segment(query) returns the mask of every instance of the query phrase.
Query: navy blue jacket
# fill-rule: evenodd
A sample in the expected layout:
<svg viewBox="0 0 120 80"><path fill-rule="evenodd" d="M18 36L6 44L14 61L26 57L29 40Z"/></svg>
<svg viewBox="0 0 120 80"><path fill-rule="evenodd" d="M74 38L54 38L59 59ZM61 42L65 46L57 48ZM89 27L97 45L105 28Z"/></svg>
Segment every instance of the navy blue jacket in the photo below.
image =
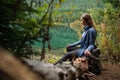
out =
<svg viewBox="0 0 120 80"><path fill-rule="evenodd" d="M96 30L92 27L90 26L84 26L84 31L82 35L82 38L78 41L72 44L70 44L68 45L72 47L73 46L80 45L80 48L79 53L82 54L83 54L86 49L90 51L93 51L91 50L95 49L95 42L97 34Z"/></svg>

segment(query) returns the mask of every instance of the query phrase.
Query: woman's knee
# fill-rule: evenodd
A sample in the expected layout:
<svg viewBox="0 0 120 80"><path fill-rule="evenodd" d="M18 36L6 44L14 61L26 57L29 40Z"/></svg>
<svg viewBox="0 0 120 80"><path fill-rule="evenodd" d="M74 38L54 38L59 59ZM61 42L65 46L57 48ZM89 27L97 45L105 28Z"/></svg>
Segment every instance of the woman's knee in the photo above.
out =
<svg viewBox="0 0 120 80"><path fill-rule="evenodd" d="M71 53L66 53L65 56L71 56Z"/></svg>

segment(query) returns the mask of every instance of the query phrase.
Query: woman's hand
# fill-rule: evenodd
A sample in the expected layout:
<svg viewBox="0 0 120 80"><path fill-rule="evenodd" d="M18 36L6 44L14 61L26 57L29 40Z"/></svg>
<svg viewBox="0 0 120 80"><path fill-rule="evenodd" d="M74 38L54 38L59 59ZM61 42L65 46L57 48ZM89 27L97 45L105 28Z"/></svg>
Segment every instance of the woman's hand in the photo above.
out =
<svg viewBox="0 0 120 80"><path fill-rule="evenodd" d="M69 44L65 47L67 48L70 48L71 46Z"/></svg>
<svg viewBox="0 0 120 80"><path fill-rule="evenodd" d="M87 56L91 55L91 52L89 50L85 50L84 54Z"/></svg>
<svg viewBox="0 0 120 80"><path fill-rule="evenodd" d="M66 48L69 48L71 46L67 45Z"/></svg>

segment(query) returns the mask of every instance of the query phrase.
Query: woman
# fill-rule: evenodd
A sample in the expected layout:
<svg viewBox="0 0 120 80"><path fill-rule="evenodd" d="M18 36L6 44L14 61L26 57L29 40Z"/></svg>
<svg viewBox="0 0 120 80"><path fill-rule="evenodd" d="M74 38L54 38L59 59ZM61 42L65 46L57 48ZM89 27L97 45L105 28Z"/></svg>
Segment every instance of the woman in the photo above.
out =
<svg viewBox="0 0 120 80"><path fill-rule="evenodd" d="M58 61L54 64L56 64L62 61L66 61L66 60L71 58L71 56L75 55L77 57L81 57L86 55L88 55L86 56L91 55L91 52L94 48L95 50L95 42L97 34L96 29L95 31L95 26L93 24L91 16L88 14L83 14L81 17L81 23L83 27L84 31L82 35L82 38L78 41L72 44L70 44L66 47L68 48L73 47L79 45L80 45L80 48L76 50L68 52Z"/></svg>

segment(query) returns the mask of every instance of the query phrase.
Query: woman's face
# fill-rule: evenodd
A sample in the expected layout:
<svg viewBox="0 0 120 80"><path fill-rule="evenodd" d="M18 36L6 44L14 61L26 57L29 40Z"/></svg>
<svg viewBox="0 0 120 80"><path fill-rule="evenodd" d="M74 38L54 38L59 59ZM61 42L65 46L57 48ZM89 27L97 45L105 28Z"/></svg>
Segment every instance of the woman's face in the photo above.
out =
<svg viewBox="0 0 120 80"><path fill-rule="evenodd" d="M82 17L81 19L81 25L84 26L86 25L86 23Z"/></svg>

